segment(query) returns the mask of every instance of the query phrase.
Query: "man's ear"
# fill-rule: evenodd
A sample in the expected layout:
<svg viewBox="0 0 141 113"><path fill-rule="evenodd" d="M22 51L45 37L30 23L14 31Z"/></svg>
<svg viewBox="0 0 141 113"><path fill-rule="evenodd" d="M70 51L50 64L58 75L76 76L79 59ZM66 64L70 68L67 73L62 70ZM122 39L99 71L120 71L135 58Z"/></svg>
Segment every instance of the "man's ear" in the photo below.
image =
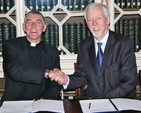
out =
<svg viewBox="0 0 141 113"><path fill-rule="evenodd" d="M25 32L26 32L25 28L25 24L23 23L22 25L24 33Z"/></svg>
<svg viewBox="0 0 141 113"><path fill-rule="evenodd" d="M107 24L110 25L110 17L108 17L107 20Z"/></svg>
<svg viewBox="0 0 141 113"><path fill-rule="evenodd" d="M44 32L45 32L47 28L47 24L44 24L43 31Z"/></svg>

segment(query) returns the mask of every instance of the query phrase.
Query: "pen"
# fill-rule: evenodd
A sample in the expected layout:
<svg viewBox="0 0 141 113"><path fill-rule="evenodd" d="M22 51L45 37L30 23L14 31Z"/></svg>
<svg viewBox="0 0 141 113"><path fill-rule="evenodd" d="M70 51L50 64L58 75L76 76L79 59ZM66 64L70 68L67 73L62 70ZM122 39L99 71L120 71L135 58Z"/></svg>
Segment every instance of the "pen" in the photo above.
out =
<svg viewBox="0 0 141 113"><path fill-rule="evenodd" d="M109 100L116 110L119 111L115 104L113 103L111 99L109 99Z"/></svg>
<svg viewBox="0 0 141 113"><path fill-rule="evenodd" d="M89 103L89 110L91 106L91 103Z"/></svg>

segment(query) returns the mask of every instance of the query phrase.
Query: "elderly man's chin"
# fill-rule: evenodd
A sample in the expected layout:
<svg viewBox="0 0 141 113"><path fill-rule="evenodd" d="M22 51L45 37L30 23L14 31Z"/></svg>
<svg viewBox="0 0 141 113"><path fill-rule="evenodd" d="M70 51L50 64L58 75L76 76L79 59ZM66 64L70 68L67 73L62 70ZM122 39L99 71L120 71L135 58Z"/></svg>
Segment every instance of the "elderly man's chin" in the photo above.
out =
<svg viewBox="0 0 141 113"><path fill-rule="evenodd" d="M103 35L100 33L99 34L93 33L93 36L98 39L99 38Z"/></svg>

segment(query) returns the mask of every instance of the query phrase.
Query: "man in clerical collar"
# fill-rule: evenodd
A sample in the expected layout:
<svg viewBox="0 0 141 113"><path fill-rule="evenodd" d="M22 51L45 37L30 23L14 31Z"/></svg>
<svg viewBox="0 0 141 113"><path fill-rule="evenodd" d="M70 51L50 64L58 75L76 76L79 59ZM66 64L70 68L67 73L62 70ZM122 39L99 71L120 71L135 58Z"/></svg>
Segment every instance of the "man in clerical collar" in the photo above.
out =
<svg viewBox="0 0 141 113"><path fill-rule="evenodd" d="M31 11L26 14L23 26L23 29L26 35L26 36L16 38L12 40L8 40L3 43L3 49L2 53L3 59L3 69L6 76L5 77L6 81L5 82L5 88L4 93L1 99L3 101L21 100L44 99L59 99L60 91L62 87L57 83L53 81L52 81L47 77L51 74L57 74L56 71L53 71L54 68L59 68L60 70L60 62L59 53L57 49L58 48L53 47L45 42L41 41L42 33L46 31L46 26L45 21L43 16L40 12L36 11Z"/></svg>

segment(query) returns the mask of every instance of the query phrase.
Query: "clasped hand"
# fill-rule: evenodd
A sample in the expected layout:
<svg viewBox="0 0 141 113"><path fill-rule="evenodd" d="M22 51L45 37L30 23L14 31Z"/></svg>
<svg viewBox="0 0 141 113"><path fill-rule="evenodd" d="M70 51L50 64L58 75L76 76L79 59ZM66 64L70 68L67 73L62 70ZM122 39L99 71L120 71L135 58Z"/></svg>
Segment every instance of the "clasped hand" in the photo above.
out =
<svg viewBox="0 0 141 113"><path fill-rule="evenodd" d="M52 69L54 70L50 70L49 77L51 81L55 81L59 84L61 85L65 85L67 83L68 79L67 75L63 72L60 70L56 68Z"/></svg>

